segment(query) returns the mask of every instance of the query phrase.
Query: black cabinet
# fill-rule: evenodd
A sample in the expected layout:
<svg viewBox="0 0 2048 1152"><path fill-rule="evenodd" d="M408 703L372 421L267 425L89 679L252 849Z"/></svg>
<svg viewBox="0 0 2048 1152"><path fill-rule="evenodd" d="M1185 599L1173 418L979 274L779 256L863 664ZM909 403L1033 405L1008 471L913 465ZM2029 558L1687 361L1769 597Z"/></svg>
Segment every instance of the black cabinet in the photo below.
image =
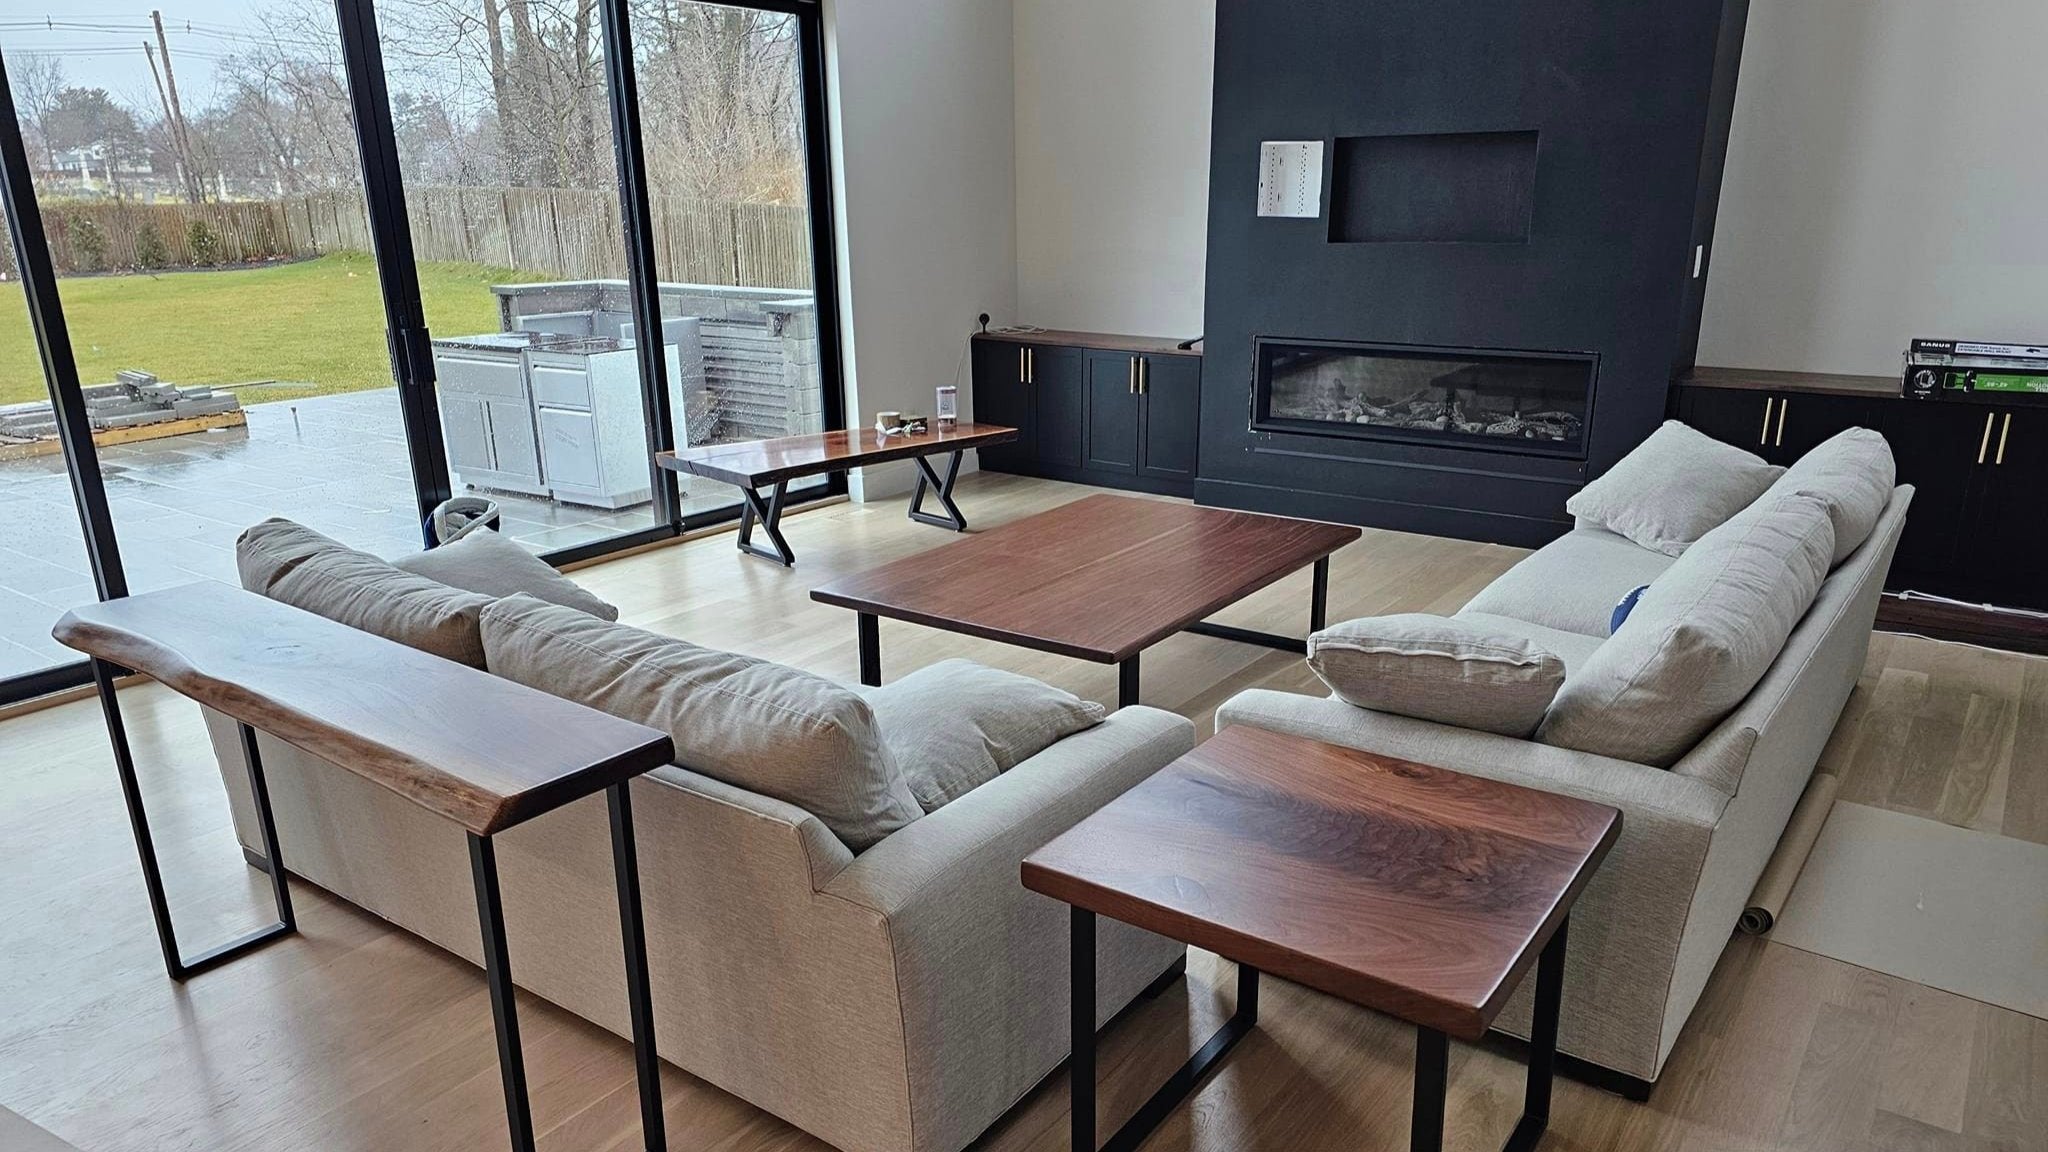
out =
<svg viewBox="0 0 2048 1152"><path fill-rule="evenodd" d="M1019 441L1001 448L981 450L981 468L1112 487L1191 497L1198 458L1199 397L1202 357L1155 339L1088 333L1050 332L1015 336L977 336L974 341L974 409L977 420L1019 427Z"/></svg>
<svg viewBox="0 0 2048 1152"><path fill-rule="evenodd" d="M1899 482L1914 485L1916 493L1893 565L1894 585L1923 587L1931 580L1949 593L1963 593L1958 562L1971 490L1978 477L1978 457L1985 427L1996 420L1997 412L1972 405L1900 401L1874 426L1884 432L1893 450Z"/></svg>
<svg viewBox="0 0 2048 1152"><path fill-rule="evenodd" d="M1984 427L1978 442L1979 456L1964 518L1967 528L1960 538L1955 567L1986 601L2048 610L2048 537L2040 529L2042 496L2048 492L2048 408L2012 408L1994 412L1995 419Z"/></svg>
<svg viewBox="0 0 2048 1152"><path fill-rule="evenodd" d="M1787 465L1821 442L1850 426L1878 427L1884 403L1863 397L1790 391L1700 387L1685 389L1678 413L1684 422L1716 439L1746 449L1774 463Z"/></svg>

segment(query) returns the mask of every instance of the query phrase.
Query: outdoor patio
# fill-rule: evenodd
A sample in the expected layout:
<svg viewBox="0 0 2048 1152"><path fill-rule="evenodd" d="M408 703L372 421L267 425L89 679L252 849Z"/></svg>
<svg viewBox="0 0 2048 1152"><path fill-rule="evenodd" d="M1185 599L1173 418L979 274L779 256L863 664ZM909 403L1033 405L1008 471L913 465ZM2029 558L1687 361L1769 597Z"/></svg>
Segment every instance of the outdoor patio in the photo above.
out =
<svg viewBox="0 0 2048 1152"><path fill-rule="evenodd" d="M395 388L250 405L247 428L211 431L100 449L102 469L131 590L142 591L200 579L235 581L233 543L243 528L271 515L291 518L363 550L390 558L421 548L421 537ZM77 658L49 638L49 627L63 610L95 596L61 455L0 462L0 676L38 669ZM511 494L484 492L502 506L504 531L536 552L559 549L652 525L649 507L610 512ZM733 504L738 495L728 487L692 477L686 512Z"/></svg>

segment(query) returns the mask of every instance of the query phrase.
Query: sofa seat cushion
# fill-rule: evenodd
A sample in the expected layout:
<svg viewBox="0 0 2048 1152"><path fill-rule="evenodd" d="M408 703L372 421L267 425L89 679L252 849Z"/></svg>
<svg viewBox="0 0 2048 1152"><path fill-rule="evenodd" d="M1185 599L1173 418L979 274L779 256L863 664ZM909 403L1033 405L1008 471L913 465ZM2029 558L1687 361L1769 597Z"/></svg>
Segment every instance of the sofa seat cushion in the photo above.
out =
<svg viewBox="0 0 2048 1152"><path fill-rule="evenodd" d="M313 530L284 519L272 518L245 530L236 541L236 566L243 589L435 655L479 668L485 665L478 618L491 597L454 588L422 575L407 572L378 557L352 549Z"/></svg>
<svg viewBox="0 0 2048 1152"><path fill-rule="evenodd" d="M1425 614L1400 614L1355 619L1318 631L1307 638L1308 664L1338 697L1355 706L1520 738L1533 732L1566 675L1561 658L1521 635L1487 629L1484 615L1450 618Z"/></svg>
<svg viewBox="0 0 2048 1152"><path fill-rule="evenodd" d="M498 531L480 530L435 548L392 561L398 569L428 577L448 586L497 598L523 593L550 603L578 609L609 621L618 619L618 609L587 591L534 554Z"/></svg>
<svg viewBox="0 0 2048 1152"><path fill-rule="evenodd" d="M882 735L923 811L929 814L1069 736L1101 723L1107 711L1100 705L1025 676L986 667L964 659L950 659L925 667L884 686L857 690L873 710Z"/></svg>
<svg viewBox="0 0 2048 1152"><path fill-rule="evenodd" d="M849 689L808 672L749 657L716 651L517 594L492 603L482 614L482 635L490 672L669 733L675 743L677 764L732 785L798 806L813 815L857 853L922 815L866 701Z"/></svg>
<svg viewBox="0 0 2048 1152"><path fill-rule="evenodd" d="M1639 545L1675 557L1702 536L1754 502L1785 471L1755 455L1713 439L1677 421L1667 421L1646 440L1568 500L1565 508L1583 522L1597 523Z"/></svg>
<svg viewBox="0 0 2048 1152"><path fill-rule="evenodd" d="M1670 557L1637 545L1623 537L1601 528L1578 528L1534 552L1492 582L1467 604L1463 611L1508 617L1553 629L1598 638L1607 636L1614 605L1632 589L1652 582L1674 563Z"/></svg>
<svg viewBox="0 0 2048 1152"><path fill-rule="evenodd" d="M1835 537L1832 564L1839 565L1870 536L1891 498L1896 476L1894 455L1882 434L1866 428L1849 428L1808 451L1775 482L1767 495L1773 497L1796 493L1816 497L1827 506Z"/></svg>
<svg viewBox="0 0 2048 1152"><path fill-rule="evenodd" d="M1744 698L1770 668L1826 578L1833 550L1833 531L1826 505L1816 498L1795 494L1763 500L1703 537L1649 587L1623 627L1598 648L1564 683L1536 735L1543 743L1668 768Z"/></svg>

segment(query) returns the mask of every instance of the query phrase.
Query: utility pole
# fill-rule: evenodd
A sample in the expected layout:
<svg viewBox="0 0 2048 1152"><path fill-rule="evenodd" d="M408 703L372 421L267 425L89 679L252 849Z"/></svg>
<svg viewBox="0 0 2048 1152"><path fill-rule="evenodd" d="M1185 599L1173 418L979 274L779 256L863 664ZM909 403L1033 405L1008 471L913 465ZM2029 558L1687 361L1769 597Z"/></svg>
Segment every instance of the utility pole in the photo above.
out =
<svg viewBox="0 0 2048 1152"><path fill-rule="evenodd" d="M172 151L177 160L180 181L186 188L189 197L191 185L191 158L187 155L168 100L160 71L157 66L154 47L145 41L143 46L158 93L166 125L170 132Z"/></svg>
<svg viewBox="0 0 2048 1152"><path fill-rule="evenodd" d="M202 198L194 173L189 136L179 100L172 63L160 11L153 10L151 14L157 41L157 47L162 58L163 76L172 122L173 138L185 172L185 183L189 200L197 204Z"/></svg>

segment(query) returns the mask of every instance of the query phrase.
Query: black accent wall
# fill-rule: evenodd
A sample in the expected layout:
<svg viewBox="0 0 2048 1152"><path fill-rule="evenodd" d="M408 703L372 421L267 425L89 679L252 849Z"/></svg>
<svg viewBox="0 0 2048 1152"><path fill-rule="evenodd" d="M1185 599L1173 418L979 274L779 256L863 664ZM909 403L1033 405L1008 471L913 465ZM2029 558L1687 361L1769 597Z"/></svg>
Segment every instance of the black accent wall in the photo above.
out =
<svg viewBox="0 0 2048 1152"><path fill-rule="evenodd" d="M1695 278L1694 244L1710 244L1748 0L1218 0L1198 501L1514 544L1541 544L1569 526L1563 501L1649 434L1666 414L1670 378L1693 357L1706 268ZM1584 459L1250 431L1253 336L1595 354L1599 363ZM1255 213L1261 141L1325 141L1323 215L1316 219L1261 218Z"/></svg>

